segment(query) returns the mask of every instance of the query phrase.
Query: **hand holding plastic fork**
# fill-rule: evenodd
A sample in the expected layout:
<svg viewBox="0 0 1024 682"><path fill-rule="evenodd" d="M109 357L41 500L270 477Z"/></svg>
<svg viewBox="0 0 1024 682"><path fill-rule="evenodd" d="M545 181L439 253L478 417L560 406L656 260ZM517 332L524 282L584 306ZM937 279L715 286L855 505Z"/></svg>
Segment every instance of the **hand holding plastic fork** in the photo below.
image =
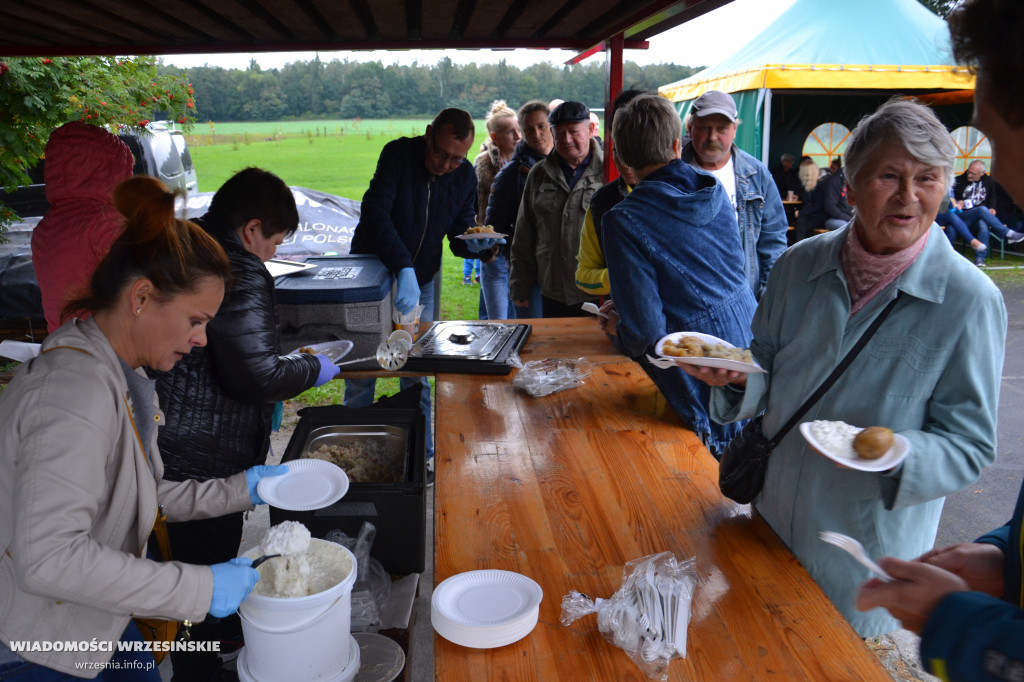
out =
<svg viewBox="0 0 1024 682"><path fill-rule="evenodd" d="M834 545L846 551L863 565L871 570L880 577L883 581L890 582L895 579L885 572L881 567L868 557L861 543L853 538L836 532L828 531L823 531L818 533L821 540Z"/></svg>

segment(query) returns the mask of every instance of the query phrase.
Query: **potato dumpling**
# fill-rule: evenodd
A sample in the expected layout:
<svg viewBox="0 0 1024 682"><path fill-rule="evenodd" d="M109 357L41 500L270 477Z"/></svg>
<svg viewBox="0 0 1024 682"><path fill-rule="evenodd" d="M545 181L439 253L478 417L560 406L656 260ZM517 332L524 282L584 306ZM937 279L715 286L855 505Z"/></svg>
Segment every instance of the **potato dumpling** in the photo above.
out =
<svg viewBox="0 0 1024 682"><path fill-rule="evenodd" d="M854 438L853 447L858 456L865 459L876 459L881 457L893 446L894 440L893 431L889 428L877 426L872 426L864 429Z"/></svg>

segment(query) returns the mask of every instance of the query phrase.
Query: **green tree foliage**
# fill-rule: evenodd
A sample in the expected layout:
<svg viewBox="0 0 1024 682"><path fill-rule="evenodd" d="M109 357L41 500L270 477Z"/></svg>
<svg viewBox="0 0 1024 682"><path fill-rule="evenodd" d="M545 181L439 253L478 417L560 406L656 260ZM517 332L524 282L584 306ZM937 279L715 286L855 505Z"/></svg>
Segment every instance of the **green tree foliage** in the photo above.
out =
<svg viewBox="0 0 1024 682"><path fill-rule="evenodd" d="M116 128L120 126L143 129L154 119L173 119L189 128L194 120L195 104L191 85L182 75L158 74L155 57L124 59L113 57L0 57L0 187L9 191L30 181L27 171L42 158L50 132L71 120ZM0 235L18 217L0 202Z"/></svg>
<svg viewBox="0 0 1024 682"><path fill-rule="evenodd" d="M25 172L41 158L50 132L67 122L76 120L103 126L141 128L158 119L173 119L188 127L194 120L195 101L190 83L180 75L159 74L153 57L126 59L107 57L0 58L0 186L9 190L30 180Z"/></svg>
<svg viewBox="0 0 1024 682"><path fill-rule="evenodd" d="M583 101L593 107L603 107L605 67L599 62L566 66L543 63L520 69L506 63L457 65L443 56L436 65L384 66L380 61L363 63L346 60L291 62L282 68L262 70L254 63L244 70L205 66L187 70L196 92L197 118L216 121L277 120L284 118L353 118L430 117L448 105L463 108L482 119L495 99L505 99L513 108L532 98L547 101L557 98ZM699 69L671 64L643 66L627 61L624 67L624 86L651 89L690 76ZM161 73L183 78L187 72L174 66L160 66Z"/></svg>

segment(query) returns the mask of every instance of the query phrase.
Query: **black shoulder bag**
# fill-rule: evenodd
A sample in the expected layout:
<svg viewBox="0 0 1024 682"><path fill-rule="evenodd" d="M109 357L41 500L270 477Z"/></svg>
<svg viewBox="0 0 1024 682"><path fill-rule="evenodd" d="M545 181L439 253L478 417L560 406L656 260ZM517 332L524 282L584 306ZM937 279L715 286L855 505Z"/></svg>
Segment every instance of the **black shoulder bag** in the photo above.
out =
<svg viewBox="0 0 1024 682"><path fill-rule="evenodd" d="M853 361L888 316L899 299L899 292L872 323L855 345L812 395L801 406L787 423L769 440L762 431L762 414L750 420L727 445L720 459L719 488L724 495L741 504L750 503L762 489L769 456L771 452L789 431L828 390Z"/></svg>

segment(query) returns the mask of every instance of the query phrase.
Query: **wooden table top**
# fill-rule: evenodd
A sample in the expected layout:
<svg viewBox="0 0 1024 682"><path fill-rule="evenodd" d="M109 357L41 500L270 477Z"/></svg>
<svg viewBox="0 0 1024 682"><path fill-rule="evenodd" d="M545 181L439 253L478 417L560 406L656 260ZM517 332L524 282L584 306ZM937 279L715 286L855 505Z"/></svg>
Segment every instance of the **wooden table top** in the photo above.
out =
<svg viewBox="0 0 1024 682"><path fill-rule="evenodd" d="M670 662L670 680L890 680L888 673L763 520L721 496L717 486L717 463L665 405L641 368L615 351L592 319L537 320L522 359L586 356L598 364L583 386L536 399L512 388L511 377L443 374L437 380L435 519L435 584L462 571L499 568L528 575L544 590L538 625L528 637L508 646L487 650L465 648L435 635L435 677L439 680L646 680L629 656L602 638L592 614L564 628L559 622L562 597L572 590L607 599L620 587L625 562L666 550L681 560L696 556L698 579L689 625L687 657Z"/></svg>

